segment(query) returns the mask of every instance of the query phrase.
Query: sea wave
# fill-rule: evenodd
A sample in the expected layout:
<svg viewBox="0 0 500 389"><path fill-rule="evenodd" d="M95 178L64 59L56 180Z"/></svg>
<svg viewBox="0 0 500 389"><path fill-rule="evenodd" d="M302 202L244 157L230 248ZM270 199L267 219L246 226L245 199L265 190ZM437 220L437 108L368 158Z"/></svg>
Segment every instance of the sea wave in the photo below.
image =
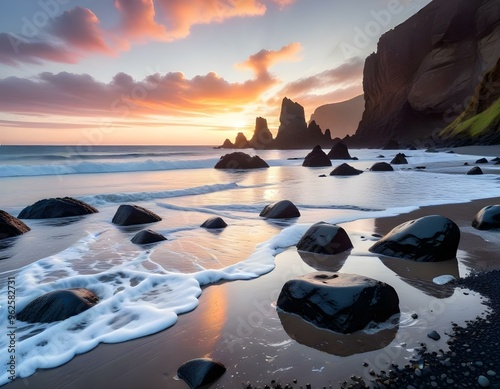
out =
<svg viewBox="0 0 500 389"><path fill-rule="evenodd" d="M186 160L175 161L169 160L156 160L148 159L143 161L123 162L105 162L101 163L95 162L64 163L54 164L24 165L4 165L0 170L0 177L42 176L52 175L85 174L130 172L193 169L212 168L218 160L217 158L210 158L208 159Z"/></svg>
<svg viewBox="0 0 500 389"><path fill-rule="evenodd" d="M101 194L86 196L80 196L79 199L91 205L96 206L110 204L154 200L195 195L199 195L222 191L236 189L241 187L237 184L233 182L232 183L222 184L217 184L205 185L183 189L171 190L164 191L144 192L117 193L109 194Z"/></svg>

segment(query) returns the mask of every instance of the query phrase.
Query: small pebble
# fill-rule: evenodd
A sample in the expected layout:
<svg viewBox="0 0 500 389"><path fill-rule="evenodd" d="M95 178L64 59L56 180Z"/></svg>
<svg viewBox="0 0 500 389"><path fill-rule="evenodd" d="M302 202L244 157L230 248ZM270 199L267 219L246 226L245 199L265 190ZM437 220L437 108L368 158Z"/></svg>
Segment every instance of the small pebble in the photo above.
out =
<svg viewBox="0 0 500 389"><path fill-rule="evenodd" d="M427 334L427 338L428 337L432 339L437 341L442 337L435 331L431 331L431 332Z"/></svg>
<svg viewBox="0 0 500 389"><path fill-rule="evenodd" d="M490 382L489 379L482 375L480 376L479 376L477 381L480 386L483 387L488 387L490 386Z"/></svg>
<svg viewBox="0 0 500 389"><path fill-rule="evenodd" d="M496 372L492 370L488 370L487 373L487 375L492 376L496 376Z"/></svg>
<svg viewBox="0 0 500 389"><path fill-rule="evenodd" d="M417 319L418 318L418 314L414 313L410 316L414 319Z"/></svg>

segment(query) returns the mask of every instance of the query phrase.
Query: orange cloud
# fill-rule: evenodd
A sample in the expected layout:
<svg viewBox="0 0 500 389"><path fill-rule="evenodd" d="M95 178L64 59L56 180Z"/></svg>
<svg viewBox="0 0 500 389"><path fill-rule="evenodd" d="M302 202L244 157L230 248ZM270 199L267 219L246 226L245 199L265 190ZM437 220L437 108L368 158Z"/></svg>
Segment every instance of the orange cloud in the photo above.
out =
<svg viewBox="0 0 500 389"><path fill-rule="evenodd" d="M301 51L301 47L300 43L291 43L291 44L284 46L279 51L267 50L262 50L257 53L252 55L245 61L235 66L241 68L248 68L252 70L257 77L262 77L267 74L269 67L280 61L295 61L300 60L297 54Z"/></svg>
<svg viewBox="0 0 500 389"><path fill-rule="evenodd" d="M156 14L154 4L152 0L115 0L115 6L121 16L121 29L129 36L135 38L148 38L163 39L167 33L166 28L155 21L155 16Z"/></svg>

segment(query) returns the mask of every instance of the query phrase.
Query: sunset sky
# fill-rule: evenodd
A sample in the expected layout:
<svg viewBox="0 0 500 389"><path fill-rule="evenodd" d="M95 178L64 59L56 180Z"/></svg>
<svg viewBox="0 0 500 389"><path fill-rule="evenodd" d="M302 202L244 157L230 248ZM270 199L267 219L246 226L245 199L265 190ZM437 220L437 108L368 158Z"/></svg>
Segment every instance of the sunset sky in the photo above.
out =
<svg viewBox="0 0 500 389"><path fill-rule="evenodd" d="M307 119L318 106L351 98L362 93L362 74L364 59L374 50L381 34L399 24L431 1L427 0L211 0L36 0L14 1L0 0L0 144L163 144L176 145L201 144L216 145L242 131L250 138L257 115L265 117L272 132L276 134L281 100L286 96L304 106Z"/></svg>

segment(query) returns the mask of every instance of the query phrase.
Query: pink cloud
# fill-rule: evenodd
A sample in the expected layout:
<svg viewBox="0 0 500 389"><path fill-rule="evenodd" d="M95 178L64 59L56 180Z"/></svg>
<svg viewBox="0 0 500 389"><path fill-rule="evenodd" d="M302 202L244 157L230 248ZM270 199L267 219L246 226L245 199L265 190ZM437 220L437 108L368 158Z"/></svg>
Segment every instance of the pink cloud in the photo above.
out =
<svg viewBox="0 0 500 389"><path fill-rule="evenodd" d="M166 34L166 28L155 21L155 8L152 0L115 0L115 6L121 16L121 28L129 37L138 38L148 38L163 39Z"/></svg>
<svg viewBox="0 0 500 389"><path fill-rule="evenodd" d="M103 39L104 32L99 28L99 19L90 9L78 7L74 8L65 12L54 19L48 29L51 34L65 42L70 48L91 52L111 53L111 50Z"/></svg>
<svg viewBox="0 0 500 389"><path fill-rule="evenodd" d="M28 41L16 35L5 33L0 33L0 63L12 66L16 66L22 63L38 64L44 61L48 61L64 63L76 63L79 59L79 55L67 49L65 46L47 42L37 41Z"/></svg>

